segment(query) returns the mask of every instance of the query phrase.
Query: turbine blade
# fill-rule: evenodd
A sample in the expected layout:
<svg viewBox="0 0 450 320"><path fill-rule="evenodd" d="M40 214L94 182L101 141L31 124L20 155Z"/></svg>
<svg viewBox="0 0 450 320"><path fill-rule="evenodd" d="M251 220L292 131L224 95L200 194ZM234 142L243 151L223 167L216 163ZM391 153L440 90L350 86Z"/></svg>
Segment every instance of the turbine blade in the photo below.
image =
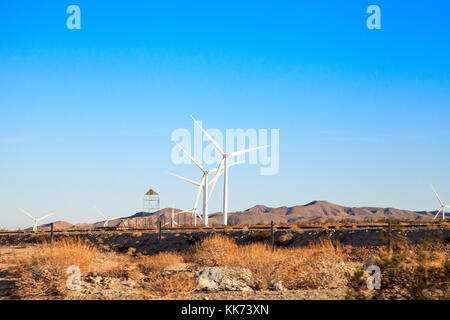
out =
<svg viewBox="0 0 450 320"><path fill-rule="evenodd" d="M104 215L102 211L101 211L96 207L94 207L96 210L104 219L106 222L108 220L105 215Z"/></svg>
<svg viewBox="0 0 450 320"><path fill-rule="evenodd" d="M213 181L213 185L212 186L207 199L207 203L208 203L214 189L218 179L221 174L222 168L224 161L224 159L223 158L219 165L218 169L215 176L214 177L211 181Z"/></svg>
<svg viewBox="0 0 450 320"><path fill-rule="evenodd" d="M437 219L436 218L440 213L442 209L443 208L439 209L437 213L436 214L433 219Z"/></svg>
<svg viewBox="0 0 450 320"><path fill-rule="evenodd" d="M190 212L194 209L189 209L181 211L180 211L174 214L175 215L176 215L184 213Z"/></svg>
<svg viewBox="0 0 450 320"><path fill-rule="evenodd" d="M37 219L37 221L39 221L43 220L48 217L52 216L54 213L51 213L47 215Z"/></svg>
<svg viewBox="0 0 450 320"><path fill-rule="evenodd" d="M435 190L433 186L431 186L432 189L435 194L441 205L443 205L443 203L440 198L436 191Z"/></svg>
<svg viewBox="0 0 450 320"><path fill-rule="evenodd" d="M238 161L231 163L227 164L227 166L228 168L235 165L239 164L243 164L246 162L244 161ZM217 172L221 167L221 165L218 166L218 167L208 170L209 173ZM220 172L219 175L221 174Z"/></svg>
<svg viewBox="0 0 450 320"><path fill-rule="evenodd" d="M203 218L201 214L196 210L194 213L198 218L200 218L201 221L203 221Z"/></svg>
<svg viewBox="0 0 450 320"><path fill-rule="evenodd" d="M206 168L205 170L198 161L182 147L179 143L175 142L177 146L179 146L180 149L193 161L195 165L197 165L198 168L204 172L206 172Z"/></svg>
<svg viewBox="0 0 450 320"><path fill-rule="evenodd" d="M21 208L18 209L20 210L34 221L36 221L36 220L30 213L25 210Z"/></svg>
<svg viewBox="0 0 450 320"><path fill-rule="evenodd" d="M251 148L230 153L230 157L232 157L243 154L260 149L269 147L266 145L267 146L263 146Z"/></svg>
<svg viewBox="0 0 450 320"><path fill-rule="evenodd" d="M192 118L194 122L201 130L205 135L211 142L222 155L226 155L225 154L223 150L217 143L202 127L197 121L197 120L194 119L192 115L190 117Z"/></svg>
<svg viewBox="0 0 450 320"><path fill-rule="evenodd" d="M245 164L245 161L237 161L232 163L227 165L228 168L235 165L241 164Z"/></svg>
<svg viewBox="0 0 450 320"><path fill-rule="evenodd" d="M200 185L199 185L196 197L194 205L194 209L198 208L197 207L197 206L199 199L205 179L206 176L204 175L201 180Z"/></svg>
<svg viewBox="0 0 450 320"><path fill-rule="evenodd" d="M193 180L177 175L170 172L167 172L171 175L178 178L191 183L198 186L201 184Z"/></svg>

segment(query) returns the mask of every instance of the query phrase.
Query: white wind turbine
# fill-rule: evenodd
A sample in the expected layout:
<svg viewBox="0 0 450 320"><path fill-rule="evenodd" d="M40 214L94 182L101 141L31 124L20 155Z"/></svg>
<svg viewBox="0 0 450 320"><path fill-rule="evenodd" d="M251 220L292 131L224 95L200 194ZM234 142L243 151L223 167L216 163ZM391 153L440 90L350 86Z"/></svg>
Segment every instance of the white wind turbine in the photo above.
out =
<svg viewBox="0 0 450 320"><path fill-rule="evenodd" d="M173 219L175 219L174 206L173 204L171 214L171 221L167 222L162 226L164 226L168 224L172 225L170 226L173 227L173 224L177 224L178 226L178 223Z"/></svg>
<svg viewBox="0 0 450 320"><path fill-rule="evenodd" d="M108 226L108 222L111 221L122 218L123 217L109 218L109 219L104 215L102 211L101 211L96 207L94 207L99 214L104 218L104 222L103 227L107 227Z"/></svg>
<svg viewBox="0 0 450 320"><path fill-rule="evenodd" d="M25 210L21 208L19 208L21 211L34 221L33 227L33 231L37 231L37 225L39 221L43 220L48 217L54 214L52 213L51 213L47 215L40 218L36 218L31 215L30 213Z"/></svg>
<svg viewBox="0 0 450 320"><path fill-rule="evenodd" d="M173 224L179 225L178 224L175 220L175 216L184 213L188 213L186 212L192 213L192 209L185 210L175 213L174 209L174 205L172 208L171 217L171 221L166 222L161 226L165 226L169 224L173 227Z"/></svg>
<svg viewBox="0 0 450 320"><path fill-rule="evenodd" d="M440 208L437 212L434 218L435 219L438 217L439 213L443 212L442 213L442 218L444 221L445 217L445 210L446 208L450 208L450 205L446 205L444 204L435 190L433 186L431 186L431 187L437 198L440 203L441 207Z"/></svg>
<svg viewBox="0 0 450 320"><path fill-rule="evenodd" d="M215 186L217 180L223 170L221 170L222 163L216 168L207 170L188 152L179 144L175 142L180 149L186 154L203 173L202 179L199 183L190 179L186 178L173 174L169 172L169 174L173 175L178 178L186 181L198 186L198 189L196 201L194 205L193 210L197 209L198 198L200 194L202 187L203 189L203 221L205 226L208 226L208 205L209 199ZM208 174L216 172L215 177L210 181L208 181ZM210 183L214 183L209 195L208 197L208 187ZM229 164L228 163L228 167L238 164L243 163L243 161L240 161Z"/></svg>
<svg viewBox="0 0 450 320"><path fill-rule="evenodd" d="M194 225L196 225L196 219L198 215L204 222L205 226L206 226L208 222L207 207L207 203L203 202L204 217L202 218L199 214L197 208L198 203L201 191L205 188L204 187L203 185L205 180L205 176L204 174L200 182L197 182L191 179L180 176L170 172L167 172L171 175L195 185L198 186L197 194L195 200L194 205L192 209L185 210L181 212L178 212L177 215L181 213L188 212L190 212L194 214ZM208 183L212 183L215 181L213 180ZM204 200L205 202L205 197Z"/></svg>
<svg viewBox="0 0 450 320"><path fill-rule="evenodd" d="M222 160L219 166L222 166L222 162L224 165L224 179L223 202L223 224L227 226L227 221L228 205L227 201L228 193L228 167L227 162L229 157L230 158L253 151L264 148L266 148L269 146L261 146L242 150L229 153L225 153L219 145L202 127L198 122L198 121L194 119L191 114L191 117L196 125L198 126L205 135L222 155Z"/></svg>

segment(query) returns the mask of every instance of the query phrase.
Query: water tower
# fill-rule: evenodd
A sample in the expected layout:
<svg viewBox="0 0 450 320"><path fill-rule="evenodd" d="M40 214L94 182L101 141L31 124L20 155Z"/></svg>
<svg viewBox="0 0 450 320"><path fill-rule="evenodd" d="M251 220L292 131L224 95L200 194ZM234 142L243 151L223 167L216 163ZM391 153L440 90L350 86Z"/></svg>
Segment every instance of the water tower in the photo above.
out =
<svg viewBox="0 0 450 320"><path fill-rule="evenodd" d="M160 208L160 198L158 193L152 189L150 189L145 193L143 203L143 215L153 213L159 210Z"/></svg>

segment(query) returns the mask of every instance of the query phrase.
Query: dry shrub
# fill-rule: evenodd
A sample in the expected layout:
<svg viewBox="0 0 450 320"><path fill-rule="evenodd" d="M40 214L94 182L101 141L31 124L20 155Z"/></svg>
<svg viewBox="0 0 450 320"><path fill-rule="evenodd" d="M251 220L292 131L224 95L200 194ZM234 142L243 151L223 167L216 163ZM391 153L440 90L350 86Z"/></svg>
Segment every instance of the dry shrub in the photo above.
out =
<svg viewBox="0 0 450 320"><path fill-rule="evenodd" d="M333 287L338 286L335 279L345 281L344 275L346 271L341 256L342 247L327 240L320 241L301 248L278 248L273 251L271 247L264 243L252 243L247 245L239 246L230 238L219 235L215 235L204 240L195 246L194 251L186 259L202 266L228 266L246 268L251 271L255 281L255 289L265 289L280 280L287 289Z"/></svg>
<svg viewBox="0 0 450 320"><path fill-rule="evenodd" d="M263 243L254 243L240 247L236 252L231 252L229 257L230 265L249 269L251 271L255 281L255 289L265 289L278 280L278 276L283 260L283 255L281 250L272 251L271 247Z"/></svg>
<svg viewBox="0 0 450 320"><path fill-rule="evenodd" d="M96 257L97 251L90 243L78 239L64 239L57 242L52 246L49 243L45 242L40 245L32 252L30 256L18 258L16 262L17 266L15 272L19 278L17 282L17 290L15 290L14 295L19 297L26 298L45 296L60 298L65 296L67 292L66 283L67 277L66 270L71 265L79 266L81 273L86 272L90 263Z"/></svg>
<svg viewBox="0 0 450 320"><path fill-rule="evenodd" d="M183 273L179 273L169 274L160 272L156 272L151 274L144 280L147 282L142 293L144 298L163 297L167 298L170 297L178 297L186 295L194 291L195 287L195 282L193 277L191 274Z"/></svg>
<svg viewBox="0 0 450 320"><path fill-rule="evenodd" d="M15 297L29 299L42 297L59 299L67 297L68 291L66 282L70 274L66 273L69 266L74 265L80 268L81 276L92 274L114 277L130 277L135 275L135 268L127 256L101 252L94 246L90 242L84 241L79 238L70 238L54 242L53 246L46 242L39 245L34 248L30 248L31 252L28 256L22 256L17 258L14 264L16 265L14 272L18 279L16 283L17 287L13 294Z"/></svg>
<svg viewBox="0 0 450 320"><path fill-rule="evenodd" d="M288 232L281 235L276 241L276 242L278 245L287 246L294 242L294 237L292 233Z"/></svg>
<svg viewBox="0 0 450 320"><path fill-rule="evenodd" d="M301 248L303 255L308 256L313 256L319 254L325 254L337 256L341 258L343 257L344 248L340 242L334 241L330 239L322 239L322 238L317 241L310 242L307 246Z"/></svg>
<svg viewBox="0 0 450 320"><path fill-rule="evenodd" d="M137 264L135 262L135 258L129 255L123 254L119 254L112 252L103 252L97 254L97 259L94 259L89 266L89 274L104 277L114 278L129 279L135 279L140 277L140 276Z"/></svg>
<svg viewBox="0 0 450 320"><path fill-rule="evenodd" d="M188 255L186 259L190 262L193 262L201 266L220 266L229 265L230 253L238 251L238 247L234 240L226 236L215 234L206 238L201 242L196 244L193 250L190 255Z"/></svg>
<svg viewBox="0 0 450 320"><path fill-rule="evenodd" d="M347 299L368 299L391 300L407 299L410 300L423 300L427 299L440 300L450 300L450 260L446 254L446 250L441 238L442 234L436 233L434 239L427 236L419 245L412 245L410 242L400 238L394 239L392 245L392 251L379 250L378 255L374 260L373 264L379 267L381 272L381 288L378 290L368 290L366 282L369 275L366 270L360 268L353 272L347 274L348 282Z"/></svg>
<svg viewBox="0 0 450 320"><path fill-rule="evenodd" d="M177 265L184 262L182 256L176 253L170 252L161 252L151 256L147 256L143 257L139 263L139 269L143 274L147 275L153 272L160 272L165 270L169 267Z"/></svg>

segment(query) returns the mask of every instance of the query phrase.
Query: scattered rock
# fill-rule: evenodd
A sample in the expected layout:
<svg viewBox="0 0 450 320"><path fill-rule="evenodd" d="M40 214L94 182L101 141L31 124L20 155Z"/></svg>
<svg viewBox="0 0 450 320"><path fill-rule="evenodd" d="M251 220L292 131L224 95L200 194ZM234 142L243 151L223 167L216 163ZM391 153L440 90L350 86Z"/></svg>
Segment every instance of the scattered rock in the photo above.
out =
<svg viewBox="0 0 450 320"><path fill-rule="evenodd" d="M250 270L244 268L224 267L211 267L195 273L196 290L201 291L251 291L254 284L254 280Z"/></svg>
<svg viewBox="0 0 450 320"><path fill-rule="evenodd" d="M277 280L279 281L274 282L270 287L269 289L275 291L285 291L285 289L283 285L281 280Z"/></svg>

